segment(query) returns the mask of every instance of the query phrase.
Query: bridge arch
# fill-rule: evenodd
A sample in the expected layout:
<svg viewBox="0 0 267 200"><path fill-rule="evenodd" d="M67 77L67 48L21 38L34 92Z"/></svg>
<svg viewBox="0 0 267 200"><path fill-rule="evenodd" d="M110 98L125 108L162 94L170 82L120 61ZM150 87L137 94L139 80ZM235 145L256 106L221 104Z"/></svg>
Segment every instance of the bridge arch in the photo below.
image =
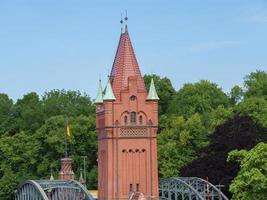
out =
<svg viewBox="0 0 267 200"><path fill-rule="evenodd" d="M159 186L159 195L160 199L177 200L204 200L208 199L213 200L228 200L228 199L219 189L209 182L200 178L196 177L172 177L174 178L170 178L160 179Z"/></svg>
<svg viewBox="0 0 267 200"><path fill-rule="evenodd" d="M82 200L94 200L93 196L91 195L83 185L78 182L74 180L29 180L20 185L20 187L16 190L15 199L16 200L59 200L63 199Z"/></svg>

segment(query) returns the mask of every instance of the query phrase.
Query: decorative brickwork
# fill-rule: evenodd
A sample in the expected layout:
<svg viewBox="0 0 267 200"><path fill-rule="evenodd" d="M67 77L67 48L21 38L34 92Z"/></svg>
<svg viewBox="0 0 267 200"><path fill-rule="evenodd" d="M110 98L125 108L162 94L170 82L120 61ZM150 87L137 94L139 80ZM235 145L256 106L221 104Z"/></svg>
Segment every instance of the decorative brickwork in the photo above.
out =
<svg viewBox="0 0 267 200"><path fill-rule="evenodd" d="M147 134L147 129L145 128L140 128L134 127L132 128L121 128L120 136L123 137L145 137Z"/></svg>

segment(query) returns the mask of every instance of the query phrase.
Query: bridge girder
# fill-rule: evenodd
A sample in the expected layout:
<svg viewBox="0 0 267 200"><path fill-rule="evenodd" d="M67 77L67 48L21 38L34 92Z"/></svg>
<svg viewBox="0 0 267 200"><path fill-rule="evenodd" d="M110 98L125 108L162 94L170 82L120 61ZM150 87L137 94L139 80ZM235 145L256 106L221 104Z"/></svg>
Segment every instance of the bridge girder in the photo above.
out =
<svg viewBox="0 0 267 200"><path fill-rule="evenodd" d="M177 200L208 200L206 199L215 200L228 200L228 198L217 188L214 185L207 181L200 178L194 177L174 177L172 178L160 179L159 189L159 193L160 199Z"/></svg>
<svg viewBox="0 0 267 200"><path fill-rule="evenodd" d="M57 180L30 180L25 182L16 190L15 199L16 200L60 200L64 199L69 200L91 200L95 199L92 196L83 185L78 182L73 180L69 181Z"/></svg>

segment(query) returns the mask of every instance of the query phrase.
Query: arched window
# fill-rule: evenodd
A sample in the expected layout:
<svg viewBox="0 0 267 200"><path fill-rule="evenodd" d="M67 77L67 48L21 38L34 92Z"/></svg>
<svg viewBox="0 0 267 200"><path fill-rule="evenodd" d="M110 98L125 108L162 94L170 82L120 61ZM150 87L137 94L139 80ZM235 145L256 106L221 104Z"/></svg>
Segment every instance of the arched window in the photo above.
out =
<svg viewBox="0 0 267 200"><path fill-rule="evenodd" d="M136 125L136 112L131 112L131 125Z"/></svg>
<svg viewBox="0 0 267 200"><path fill-rule="evenodd" d="M142 126L143 124L143 119L142 115L140 116L139 117L139 125Z"/></svg>
<svg viewBox="0 0 267 200"><path fill-rule="evenodd" d="M124 125L128 125L128 120L127 116L124 116Z"/></svg>
<svg viewBox="0 0 267 200"><path fill-rule="evenodd" d="M136 96L132 95L130 98L131 101L135 101L136 100Z"/></svg>

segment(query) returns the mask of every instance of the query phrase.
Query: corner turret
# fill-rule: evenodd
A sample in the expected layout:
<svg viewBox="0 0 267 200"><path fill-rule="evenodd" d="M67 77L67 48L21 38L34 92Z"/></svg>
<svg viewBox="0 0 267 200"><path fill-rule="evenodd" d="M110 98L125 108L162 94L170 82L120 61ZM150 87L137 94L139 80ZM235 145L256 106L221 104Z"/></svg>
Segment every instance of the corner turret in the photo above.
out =
<svg viewBox="0 0 267 200"><path fill-rule="evenodd" d="M147 98L145 99L150 101L151 100L159 100L159 98L156 91L153 79L152 77L149 91Z"/></svg>
<svg viewBox="0 0 267 200"><path fill-rule="evenodd" d="M95 100L95 104L98 104L103 103L103 92L101 82L101 80L99 80L99 85L96 99Z"/></svg>
<svg viewBox="0 0 267 200"><path fill-rule="evenodd" d="M115 96L114 95L110 81L109 79L108 82L108 83L105 90L105 94L103 98L104 101L111 100L111 101L116 100Z"/></svg>

